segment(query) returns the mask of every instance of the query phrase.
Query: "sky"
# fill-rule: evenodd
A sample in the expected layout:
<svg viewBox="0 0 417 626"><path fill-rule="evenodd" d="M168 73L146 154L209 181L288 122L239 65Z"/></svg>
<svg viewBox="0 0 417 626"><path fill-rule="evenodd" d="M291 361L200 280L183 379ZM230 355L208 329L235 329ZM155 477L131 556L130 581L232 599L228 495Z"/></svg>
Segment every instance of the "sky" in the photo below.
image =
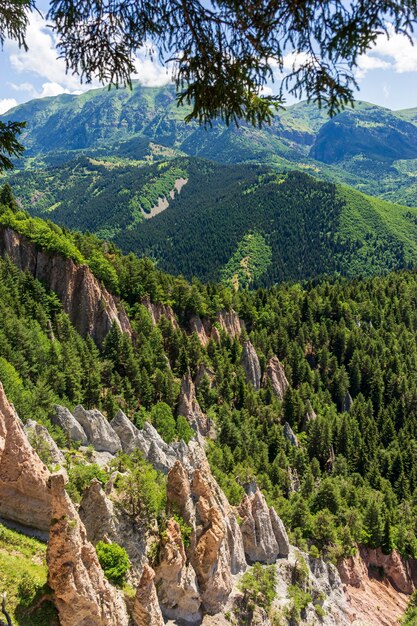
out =
<svg viewBox="0 0 417 626"><path fill-rule="evenodd" d="M61 93L78 93L101 85L81 85L76 76L66 74L64 60L58 59L52 34L41 17L33 12L27 32L28 53L20 49L15 42L6 41L4 47L0 52L0 113L4 113L11 108L30 99L57 95ZM403 35L393 35L388 39L382 34L378 39L375 48L360 58L356 76L360 89L356 94L356 98L377 104L394 110L417 107L417 35L414 47ZM136 59L137 77L145 86L159 86L171 82L171 72L144 54ZM294 60L293 56L288 54L284 67L289 71ZM47 0L41 0L37 3L40 10L47 10ZM288 97L287 104L294 102L294 98ZM266 91L274 90L274 85Z"/></svg>

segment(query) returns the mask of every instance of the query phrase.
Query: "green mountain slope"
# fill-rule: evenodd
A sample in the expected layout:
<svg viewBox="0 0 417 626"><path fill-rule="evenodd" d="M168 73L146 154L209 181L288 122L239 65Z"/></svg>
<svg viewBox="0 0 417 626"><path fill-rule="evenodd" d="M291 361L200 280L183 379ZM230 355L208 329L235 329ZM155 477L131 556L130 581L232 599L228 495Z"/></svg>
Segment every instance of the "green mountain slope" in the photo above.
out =
<svg viewBox="0 0 417 626"><path fill-rule="evenodd" d="M277 173L275 169L259 165L240 164L227 166L193 158L178 158L147 165L82 158L59 167L15 173L10 180L16 195L23 206L30 206L31 213L69 227L91 232L111 240L124 251L154 257L166 271L207 280L232 280L237 271L240 285L267 285L284 280L295 280L336 273L349 276L373 274L415 265L417 257L417 210L370 197L349 188L322 181L300 172ZM248 239L249 233L256 233L255 239ZM177 182L182 183L178 192Z"/></svg>
<svg viewBox="0 0 417 626"><path fill-rule="evenodd" d="M145 88L134 82L133 89L93 90L81 95L65 95L28 102L15 108L0 119L26 120L28 124L22 139L26 149L25 158L16 164L22 169L61 165L82 155L106 160L113 159L146 163L183 155L196 156L226 163L264 163L281 169L297 169L308 172L319 178L350 185L364 192L412 206L417 206L416 109L395 112L363 102L357 102L353 110L349 109L329 121L326 112L304 102L290 106L278 112L271 125L259 130L242 124L238 129L215 122L211 128L201 128L196 123L184 124L187 108L177 108L173 87Z"/></svg>

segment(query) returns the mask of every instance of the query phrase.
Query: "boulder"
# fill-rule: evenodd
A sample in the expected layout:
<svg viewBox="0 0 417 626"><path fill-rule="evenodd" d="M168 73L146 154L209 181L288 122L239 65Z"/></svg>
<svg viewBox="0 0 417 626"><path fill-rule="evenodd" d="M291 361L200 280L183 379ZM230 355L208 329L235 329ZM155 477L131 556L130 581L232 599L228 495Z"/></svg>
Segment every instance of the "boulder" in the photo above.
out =
<svg viewBox="0 0 417 626"><path fill-rule="evenodd" d="M268 362L265 372L263 382L264 386L267 386L268 382L270 382L273 390L278 399L282 401L287 390L289 386L288 380L285 375L284 367L276 356L273 356Z"/></svg>
<svg viewBox="0 0 417 626"><path fill-rule="evenodd" d="M52 423L60 427L65 433L70 441L78 442L82 445L87 445L88 441L84 429L67 408L59 405L55 405L51 420Z"/></svg>
<svg viewBox="0 0 417 626"><path fill-rule="evenodd" d="M343 400L342 407L342 412L349 412L353 404L353 400L349 392L347 392Z"/></svg>
<svg viewBox="0 0 417 626"><path fill-rule="evenodd" d="M8 401L1 383L0 384L0 517L17 522L26 526L45 531L49 529L51 513L51 497L48 483L50 473L30 444L19 419L13 407Z"/></svg>
<svg viewBox="0 0 417 626"><path fill-rule="evenodd" d="M99 563L95 549L88 540L86 530L74 506L65 490L65 481L62 475L57 474L50 477L52 504L52 520L47 551L48 583L53 591L55 603L59 613L61 626L128 626L129 620L123 597L107 580Z"/></svg>
<svg viewBox="0 0 417 626"><path fill-rule="evenodd" d="M74 410L74 417L83 428L86 434L88 442L98 451L108 452L114 454L122 449L120 439L107 420L97 409L86 410L79 404Z"/></svg>
<svg viewBox="0 0 417 626"><path fill-rule="evenodd" d="M253 386L256 391L260 389L261 375L261 370L258 356L254 347L250 341L244 341L243 346L241 358L241 362L245 372L247 382L253 385Z"/></svg>

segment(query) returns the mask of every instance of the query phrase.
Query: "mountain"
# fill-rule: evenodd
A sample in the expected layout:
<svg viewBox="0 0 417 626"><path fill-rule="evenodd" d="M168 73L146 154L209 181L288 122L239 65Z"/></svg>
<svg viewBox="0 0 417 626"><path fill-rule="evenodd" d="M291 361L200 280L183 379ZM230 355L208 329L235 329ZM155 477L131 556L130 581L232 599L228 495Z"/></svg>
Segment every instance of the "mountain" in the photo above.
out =
<svg viewBox="0 0 417 626"><path fill-rule="evenodd" d="M338 273L348 276L369 275L412 266L417 255L417 210L379 200L343 186L318 180L302 172L277 173L275 169L264 165L242 164L221 165L203 159L179 157L147 165L137 165L130 162L83 157L57 167L26 170L14 175L9 179L22 206L28 206L32 214L49 219L73 229L88 231L112 241L126 253L130 251L156 259L162 268L174 274L182 273L188 278L196 276L204 280L234 281L236 286L268 285L284 280L297 280Z"/></svg>
<svg viewBox="0 0 417 626"><path fill-rule="evenodd" d="M417 272L403 271L366 279L325 279L239 292L220 284L191 283L161 272L150 260L123 255L112 245L29 216L11 201L0 206L0 580L7 593L7 607L14 621L24 626L47 625L76 626L81 618L101 626L162 626L165 618L175 624L194 621L272 626L278 615L282 626L317 624L347 626L355 619L370 626L394 626L410 601L407 622L413 624L417 548L415 494L417 489L415 400L417 396ZM100 287L102 313L117 302L129 324L106 326L93 314L87 327L72 315L78 305L87 316L89 307L82 302L71 305L74 277L88 275L84 289L93 296ZM241 245L243 255L250 249L265 252L254 234ZM311 197L322 183L306 177ZM98 278L113 285L107 293L98 284Z"/></svg>
<svg viewBox="0 0 417 626"><path fill-rule="evenodd" d="M360 101L331 120L325 111L304 102L279 110L270 126L260 129L243 124L238 129L215 122L211 128L201 128L195 123L184 123L187 108L177 108L174 87L148 88L133 82L133 89L92 90L81 95L64 95L28 102L13 109L0 119L27 120L28 125L23 137L27 157L18 163L19 167L55 166L80 156L115 158L147 162L186 154L225 163L254 162L272 165L280 169L301 169L321 178L350 185L364 192L412 206L417 204L415 144L417 117L416 110L394 111Z"/></svg>

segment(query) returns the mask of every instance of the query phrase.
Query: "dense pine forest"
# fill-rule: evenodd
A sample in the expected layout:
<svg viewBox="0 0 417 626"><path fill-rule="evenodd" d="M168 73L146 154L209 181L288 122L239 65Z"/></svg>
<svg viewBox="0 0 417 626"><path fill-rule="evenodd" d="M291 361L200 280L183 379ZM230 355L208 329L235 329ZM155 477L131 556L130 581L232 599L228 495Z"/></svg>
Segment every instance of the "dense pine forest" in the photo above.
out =
<svg viewBox="0 0 417 626"><path fill-rule="evenodd" d="M42 249L88 263L99 279L122 298L134 331L131 340L114 327L100 348L80 336L63 313L58 299L28 274L20 273L7 258L0 263L0 378L22 419L34 418L47 426L54 438L62 443L63 434L48 421L54 404L98 406L110 419L121 407L138 427L151 420L167 440L190 438L191 430L176 414L181 378L189 371L194 378L203 362L207 370L198 386L197 397L202 408L215 425L216 436L209 443L208 451L212 469L231 502L239 503L246 482L255 479L283 519L294 543L314 555L321 554L334 561L353 552L358 542L388 552L396 546L403 556L417 557L417 469L414 462L417 448L417 271L392 272L384 276L358 280L335 278L303 283L286 283L258 291L235 290L220 284L190 283L162 272L148 259L122 255L116 248L91 236L71 233L21 212L6 186L1 194L0 225L11 227L35 241ZM283 365L290 386L281 402L266 383L256 392L242 368L242 342L251 340L264 373L269 358L275 354ZM241 337L233 339L219 328L221 343L210 340L205 348L189 329L192 315L214 322L217 311L234 309L247 325ZM171 305L180 324L177 329L164 316L154 328L143 300ZM296 436L288 436L288 425Z"/></svg>

